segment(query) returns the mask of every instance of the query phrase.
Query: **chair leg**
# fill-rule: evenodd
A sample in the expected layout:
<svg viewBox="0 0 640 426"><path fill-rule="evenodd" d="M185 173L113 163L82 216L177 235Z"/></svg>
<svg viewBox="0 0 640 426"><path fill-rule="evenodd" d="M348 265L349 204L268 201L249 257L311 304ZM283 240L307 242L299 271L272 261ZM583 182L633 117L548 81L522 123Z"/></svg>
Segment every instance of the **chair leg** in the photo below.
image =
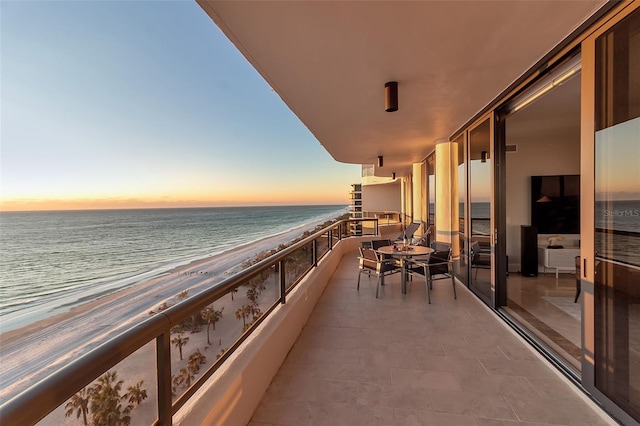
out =
<svg viewBox="0 0 640 426"><path fill-rule="evenodd" d="M426 267L424 267L424 272L426 288L427 293L428 297L428 303L431 304L430 291L430 278L428 274L429 271L428 271Z"/></svg>
<svg viewBox="0 0 640 426"><path fill-rule="evenodd" d="M452 282L454 297L454 299L457 299L457 297L455 285L455 279L453 275L451 276Z"/></svg>
<svg viewBox="0 0 640 426"><path fill-rule="evenodd" d="M378 276L376 290L376 298L378 298L380 285L381 283L381 276Z"/></svg>
<svg viewBox="0 0 640 426"><path fill-rule="evenodd" d="M362 272L361 270L358 274L357 289L357 291L359 291L360 281L361 276Z"/></svg>

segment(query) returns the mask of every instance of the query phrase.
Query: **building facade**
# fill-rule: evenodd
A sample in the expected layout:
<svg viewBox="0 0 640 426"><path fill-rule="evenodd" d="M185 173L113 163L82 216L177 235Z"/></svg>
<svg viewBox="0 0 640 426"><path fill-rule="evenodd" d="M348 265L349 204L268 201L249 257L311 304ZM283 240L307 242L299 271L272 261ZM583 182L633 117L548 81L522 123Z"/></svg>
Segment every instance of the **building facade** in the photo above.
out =
<svg viewBox="0 0 640 426"><path fill-rule="evenodd" d="M337 161L373 165L373 176L393 179L384 191L368 191L363 184L361 206L364 214L389 198L381 195L392 187L405 221L419 222L432 229L434 239L451 243L455 257L456 277L563 372L623 424L640 423L640 1L531 2L420 2L412 3L326 2L282 3L211 2L203 0L198 2ZM384 82L397 81L397 112L383 111Z"/></svg>

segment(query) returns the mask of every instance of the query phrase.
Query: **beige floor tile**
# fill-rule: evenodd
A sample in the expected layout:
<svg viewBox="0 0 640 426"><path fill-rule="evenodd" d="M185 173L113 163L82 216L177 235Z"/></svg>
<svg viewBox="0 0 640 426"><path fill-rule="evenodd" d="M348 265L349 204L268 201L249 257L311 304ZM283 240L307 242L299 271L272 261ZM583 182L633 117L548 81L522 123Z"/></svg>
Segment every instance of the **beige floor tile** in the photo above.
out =
<svg viewBox="0 0 640 426"><path fill-rule="evenodd" d="M363 276L360 291L356 291L357 265L355 253L345 256L296 342L253 416L251 426L322 425L340 426L378 425L497 426L555 424L564 425L587 424L606 424L556 373L524 344L466 288L457 285L458 299L454 301L450 282L435 282L432 294L432 304L428 304L424 283L417 279L408 284L408 294L401 294L399 274L388 277L379 299L375 298L376 279Z"/></svg>
<svg viewBox="0 0 640 426"><path fill-rule="evenodd" d="M458 378L455 373L440 371L418 370L392 368L391 371L391 378L392 384L399 386L403 386L415 389L433 389L456 390L460 390L461 388Z"/></svg>
<svg viewBox="0 0 640 426"><path fill-rule="evenodd" d="M524 421L574 426L601 425L609 424L590 410L586 410L583 403L579 401L560 400L536 398L528 398L521 395L512 394L505 396L505 398L520 420Z"/></svg>
<svg viewBox="0 0 640 426"><path fill-rule="evenodd" d="M552 378L557 377L554 371L547 365L541 361L536 359L532 360L482 359L480 361L490 375L494 374L498 375L515 376L519 376L535 378Z"/></svg>
<svg viewBox="0 0 640 426"><path fill-rule="evenodd" d="M518 420L514 412L507 403L502 396L490 393L470 392L442 390L436 390L430 389L429 393L434 411L439 412L462 415L480 418L488 418L512 420Z"/></svg>
<svg viewBox="0 0 640 426"><path fill-rule="evenodd" d="M309 405L314 420L313 426L353 426L357 425L378 426L387 426L393 424L393 409L386 407L371 407L367 406L342 403L318 403Z"/></svg>
<svg viewBox="0 0 640 426"><path fill-rule="evenodd" d="M476 418L469 416L441 413L425 410L420 411L416 410L394 409L394 425L399 426L475 426L479 424Z"/></svg>

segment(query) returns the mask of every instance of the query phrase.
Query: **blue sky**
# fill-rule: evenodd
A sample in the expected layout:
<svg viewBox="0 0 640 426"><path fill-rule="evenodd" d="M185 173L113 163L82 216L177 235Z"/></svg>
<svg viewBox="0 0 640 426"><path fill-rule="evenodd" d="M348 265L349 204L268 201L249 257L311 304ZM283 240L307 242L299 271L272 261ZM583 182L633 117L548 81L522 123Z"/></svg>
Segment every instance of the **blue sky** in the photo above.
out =
<svg viewBox="0 0 640 426"><path fill-rule="evenodd" d="M153 207L262 204L346 204L349 184L360 181L360 166L336 163L194 1L59 1L1 2L1 187L2 209Z"/></svg>

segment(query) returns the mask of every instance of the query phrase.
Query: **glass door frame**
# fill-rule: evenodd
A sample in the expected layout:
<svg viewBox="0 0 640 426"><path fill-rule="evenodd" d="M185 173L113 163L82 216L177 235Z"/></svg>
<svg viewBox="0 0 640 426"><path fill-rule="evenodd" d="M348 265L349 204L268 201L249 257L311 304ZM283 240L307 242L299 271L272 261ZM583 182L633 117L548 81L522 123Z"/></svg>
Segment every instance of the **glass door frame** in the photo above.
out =
<svg viewBox="0 0 640 426"><path fill-rule="evenodd" d="M582 309L583 314L582 329L582 386L602 404L604 408L624 424L633 424L637 422L596 387L595 330L595 291L594 287L595 277L595 166L596 160L595 156L596 78L596 40L633 12L640 8L637 3L628 3L615 16L595 30L582 41L581 48L582 55L581 120L581 176L585 177L581 182L581 256L580 263L582 267L581 276Z"/></svg>
<svg viewBox="0 0 640 426"><path fill-rule="evenodd" d="M474 291L476 295L493 309L497 309L496 284L496 242L500 242L504 245L503 238L500 238L498 223L496 218L499 217L498 210L497 196L498 192L496 184L502 181L498 179L497 168L496 153L501 151L496 149L495 127L497 114L492 110L475 121L464 131L465 135L466 162L465 169L466 173L465 216L467 218L465 226L466 234L466 240L470 242L472 238L471 193L471 168L472 144L471 132L478 127L486 122L489 122L489 156L488 161L490 170L489 177L489 191L490 233L489 237L491 266L490 271L490 293L489 300L485 300ZM471 287L472 279L472 268L470 262L468 267L469 279L467 285L473 292ZM505 264L501 266L505 269Z"/></svg>

